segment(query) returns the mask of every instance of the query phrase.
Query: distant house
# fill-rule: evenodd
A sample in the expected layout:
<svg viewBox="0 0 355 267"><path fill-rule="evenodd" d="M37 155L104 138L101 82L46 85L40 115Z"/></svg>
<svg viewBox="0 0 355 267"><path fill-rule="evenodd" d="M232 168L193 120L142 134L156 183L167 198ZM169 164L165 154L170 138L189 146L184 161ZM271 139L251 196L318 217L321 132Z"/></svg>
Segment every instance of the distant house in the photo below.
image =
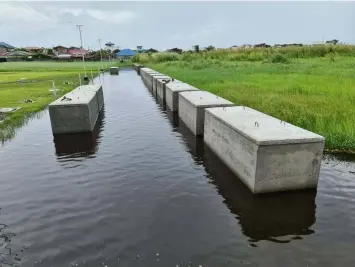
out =
<svg viewBox="0 0 355 267"><path fill-rule="evenodd" d="M146 49L146 53L157 53L158 51L158 50L151 48L147 50Z"/></svg>
<svg viewBox="0 0 355 267"><path fill-rule="evenodd" d="M135 55L136 53L136 52L130 49L124 49L120 50L117 54L116 52L116 57L121 58L129 58Z"/></svg>
<svg viewBox="0 0 355 267"><path fill-rule="evenodd" d="M271 46L265 43L260 43L262 44L257 44L253 46L256 48L267 48L271 47Z"/></svg>
<svg viewBox="0 0 355 267"><path fill-rule="evenodd" d="M72 47L67 50L67 54L71 55L74 58L80 57L81 58L84 56L88 55L88 50L78 48L74 47Z"/></svg>
<svg viewBox="0 0 355 267"><path fill-rule="evenodd" d="M53 47L53 53L58 56L58 55L63 54L68 54L68 48L63 46L55 46L57 47Z"/></svg>
<svg viewBox="0 0 355 267"><path fill-rule="evenodd" d="M8 52L14 49L16 48L14 47L13 46L8 44L4 42L0 42L0 53Z"/></svg>
<svg viewBox="0 0 355 267"><path fill-rule="evenodd" d="M23 51L11 51L13 52L9 52L7 56L7 61L25 61L30 59L31 54L29 52Z"/></svg>
<svg viewBox="0 0 355 267"><path fill-rule="evenodd" d="M335 45L340 41L336 39L332 39L334 40L330 40L326 41L326 44L331 44Z"/></svg>
<svg viewBox="0 0 355 267"><path fill-rule="evenodd" d="M24 48L27 52L35 54L38 53L42 53L44 52L44 48L42 47L28 46L30 47L24 47Z"/></svg>
<svg viewBox="0 0 355 267"><path fill-rule="evenodd" d="M0 42L0 62L6 62L7 60L8 53L12 50L16 48L4 42Z"/></svg>
<svg viewBox="0 0 355 267"><path fill-rule="evenodd" d="M173 49L168 49L167 52L177 53L181 54L182 53L182 49L176 48L171 48Z"/></svg>

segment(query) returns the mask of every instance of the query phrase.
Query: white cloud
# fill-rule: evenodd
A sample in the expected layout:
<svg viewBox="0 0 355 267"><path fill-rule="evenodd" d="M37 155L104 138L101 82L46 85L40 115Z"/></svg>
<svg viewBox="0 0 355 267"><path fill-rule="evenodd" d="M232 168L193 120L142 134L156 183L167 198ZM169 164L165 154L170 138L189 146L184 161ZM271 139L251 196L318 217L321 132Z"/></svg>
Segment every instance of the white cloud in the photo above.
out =
<svg viewBox="0 0 355 267"><path fill-rule="evenodd" d="M115 24L119 24L127 22L137 18L137 14L133 12L129 11L105 11L93 9L89 9L85 11L88 15L96 19L103 21L107 23Z"/></svg>
<svg viewBox="0 0 355 267"><path fill-rule="evenodd" d="M32 27L36 29L41 28L46 28L51 27L51 25L56 22L50 17L38 11L32 7L18 3L2 2L0 5L0 25L3 27L18 27L22 25L26 25L28 27Z"/></svg>

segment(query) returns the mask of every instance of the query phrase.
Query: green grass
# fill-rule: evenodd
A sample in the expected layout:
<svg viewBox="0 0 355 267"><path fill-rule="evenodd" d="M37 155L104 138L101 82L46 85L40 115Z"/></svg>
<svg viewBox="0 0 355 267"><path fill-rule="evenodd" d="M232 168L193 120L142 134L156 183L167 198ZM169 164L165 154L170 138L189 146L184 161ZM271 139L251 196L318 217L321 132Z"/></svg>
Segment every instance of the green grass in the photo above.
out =
<svg viewBox="0 0 355 267"><path fill-rule="evenodd" d="M233 57L239 53L233 52L224 54L222 59L211 59L211 55L206 57L206 53L194 54L190 57L180 54L177 59L171 61L171 56L167 61L157 60L143 58L144 65L204 90L214 93L231 101L238 105L244 105L258 110L298 126L322 135L326 137L326 149L332 151L355 152L355 57L350 56L320 57L299 58L287 57L287 61L281 58L283 63L271 63L275 53L271 54L269 58L257 61L234 60ZM154 55L156 59L159 55Z"/></svg>
<svg viewBox="0 0 355 267"><path fill-rule="evenodd" d="M13 113L9 113L0 125L0 140L6 140L15 136L15 129L24 125L33 115L47 107L48 104L56 99L49 90L52 86L52 80L54 80L57 88L62 89L62 92L58 92L57 98L70 91L79 85L79 81L78 72L83 78L84 72L82 62L10 62L8 63L0 63L0 108L13 107L20 107L21 109ZM87 62L88 77L92 77L90 70L93 70L93 77L98 74L97 68L102 66L100 62ZM26 80L31 82L22 83L16 82L22 78L26 78ZM32 103L24 103L24 99L30 99L36 101ZM107 62L104 62L104 68L108 67L111 65ZM116 62L111 64L117 66L122 65Z"/></svg>

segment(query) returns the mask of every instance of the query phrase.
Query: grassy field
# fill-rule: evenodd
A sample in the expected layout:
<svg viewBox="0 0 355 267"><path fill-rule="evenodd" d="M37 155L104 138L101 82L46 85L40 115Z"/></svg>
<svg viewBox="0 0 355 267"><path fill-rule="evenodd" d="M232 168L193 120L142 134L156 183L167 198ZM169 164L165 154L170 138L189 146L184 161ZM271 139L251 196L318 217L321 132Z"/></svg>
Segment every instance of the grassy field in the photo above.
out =
<svg viewBox="0 0 355 267"><path fill-rule="evenodd" d="M0 63L0 108L20 107L21 109L13 113L7 114L5 118L0 113L0 120L5 119L0 124L0 140L5 140L14 136L16 128L20 127L26 123L30 117L47 106L51 102L65 93L70 91L80 84L78 74L84 75L83 64L80 62L11 62L9 63ZM87 62L88 77L92 77L90 70L93 70L93 76L96 76L98 72L98 67L101 68L101 62ZM62 90L54 97L50 91L54 79L57 88ZM20 78L26 78L24 83L19 82ZM29 99L35 101L31 103L24 103ZM104 68L111 66L105 62ZM117 67L117 63L111 63Z"/></svg>
<svg viewBox="0 0 355 267"><path fill-rule="evenodd" d="M326 149L332 151L355 152L355 52L355 47L346 47L348 54L343 51L345 48L341 47L342 53L337 53L336 49L318 55L314 51L303 56L295 56L297 51L292 55L269 49L252 49L246 53L244 52L218 51L205 53L176 55L164 54L149 56L136 57L134 61L139 61L152 68L204 90L209 91L232 101L237 105L243 105L251 107L301 127L320 134L326 137ZM245 60L252 55L253 60ZM256 58L255 53L262 55Z"/></svg>

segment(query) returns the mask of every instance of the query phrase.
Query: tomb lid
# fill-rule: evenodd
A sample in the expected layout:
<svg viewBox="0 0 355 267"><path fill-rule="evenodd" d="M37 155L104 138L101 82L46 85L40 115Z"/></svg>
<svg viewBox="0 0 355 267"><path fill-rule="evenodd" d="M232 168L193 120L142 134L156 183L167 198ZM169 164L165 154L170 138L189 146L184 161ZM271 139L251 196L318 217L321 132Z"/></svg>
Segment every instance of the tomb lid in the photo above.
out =
<svg viewBox="0 0 355 267"><path fill-rule="evenodd" d="M233 103L225 99L211 93L204 91L189 91L187 92L181 92L180 95L182 97L196 107L203 107L222 106L229 106L233 105Z"/></svg>
<svg viewBox="0 0 355 267"><path fill-rule="evenodd" d="M210 114L242 135L260 145L288 144L297 143L303 143L324 142L324 137L286 122L280 120L266 114L250 108L241 106L234 106L236 107L214 108L206 109L206 112Z"/></svg>

